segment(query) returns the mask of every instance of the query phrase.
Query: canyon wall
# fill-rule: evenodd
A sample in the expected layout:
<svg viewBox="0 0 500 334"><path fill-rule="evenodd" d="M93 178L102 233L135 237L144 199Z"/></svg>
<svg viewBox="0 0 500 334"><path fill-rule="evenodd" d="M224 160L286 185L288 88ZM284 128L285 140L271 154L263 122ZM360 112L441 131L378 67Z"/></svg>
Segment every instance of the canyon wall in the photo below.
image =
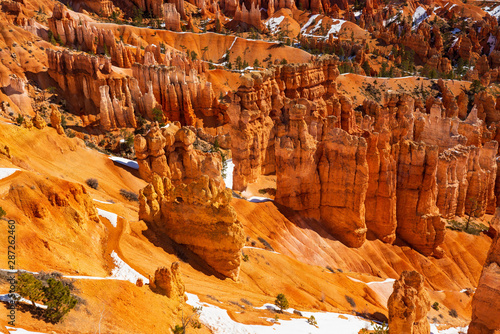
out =
<svg viewBox="0 0 500 334"><path fill-rule="evenodd" d="M318 220L327 231L345 244L355 247L361 246L366 238L377 238L389 243L399 238L424 255L444 256L439 246L444 240L445 222L441 217L449 218L470 214L479 217L492 212L496 205L497 154L498 146L491 131L486 129L486 116L478 117L478 103L464 120L458 119L460 96L455 97L440 80L439 85L445 96L444 103L430 99L424 102L405 94L385 92L379 102L366 99L360 109L354 110L350 99L337 93L335 81L338 75L335 57L321 57L311 63L302 65L281 65L262 72L245 75L228 111L231 124L231 146L234 164L233 189L241 191L261 175L276 174L277 179L276 202L300 212L303 216Z"/></svg>

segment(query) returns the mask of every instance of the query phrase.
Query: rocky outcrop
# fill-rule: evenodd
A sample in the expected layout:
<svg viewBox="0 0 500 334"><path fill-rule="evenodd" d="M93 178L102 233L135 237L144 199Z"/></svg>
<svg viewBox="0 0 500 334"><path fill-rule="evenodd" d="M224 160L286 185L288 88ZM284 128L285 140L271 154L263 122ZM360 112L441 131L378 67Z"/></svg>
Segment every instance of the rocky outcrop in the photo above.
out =
<svg viewBox="0 0 500 334"><path fill-rule="evenodd" d="M426 334L430 333L430 326L427 318L427 314L431 308L430 301L428 294L424 287L424 279L422 275L415 271L403 271L399 279L395 281L392 293L388 300L389 326L389 334L396 334L404 333L413 334Z"/></svg>
<svg viewBox="0 0 500 334"><path fill-rule="evenodd" d="M139 135L135 136L134 145L139 167L139 173L144 180L151 182L154 174L158 174L162 177L167 177L177 184L182 182L187 184L198 179L203 175L208 175L214 184L223 187L224 182L221 176L222 165L220 153L207 153L195 149L193 145L196 140L196 135L193 131L186 127L181 127L172 123L168 126L160 129L157 123L153 125L145 136Z"/></svg>
<svg viewBox="0 0 500 334"><path fill-rule="evenodd" d="M61 114L58 109L55 105L51 105L51 115L50 113L51 126L56 129L56 130L58 134L62 135L64 134L64 130L61 124Z"/></svg>
<svg viewBox="0 0 500 334"><path fill-rule="evenodd" d="M165 28L168 30L177 31L181 31L181 26L180 22L181 16L178 12L174 3L166 3L164 4L163 5L163 19L165 24Z"/></svg>
<svg viewBox="0 0 500 334"><path fill-rule="evenodd" d="M400 145L400 149L398 165L397 194L397 218L398 222L397 231L398 236L424 255L431 255L444 239L445 223L441 221L439 210L436 204L437 187L436 178L438 159L438 147L404 140Z"/></svg>
<svg viewBox="0 0 500 334"><path fill-rule="evenodd" d="M246 25L246 27L253 27L261 32L265 32L267 27L262 23L261 18L261 13L258 5L255 1L250 3L250 9L247 9L245 4L243 1L242 5L237 7L234 16L234 21L241 24L242 23Z"/></svg>
<svg viewBox="0 0 500 334"><path fill-rule="evenodd" d="M155 272L154 279L151 284L152 288L159 293L167 296L172 299L177 299L184 302L185 296L185 287L182 279L180 275L180 262L173 262L170 268L166 267L159 267Z"/></svg>
<svg viewBox="0 0 500 334"><path fill-rule="evenodd" d="M290 109L289 123L283 136L276 138L275 146L277 185L276 202L301 212L304 216L316 219L333 235L344 243L352 247L360 247L365 240L366 229L365 222L365 208L364 204L368 182L368 166L366 160L366 141L362 138L350 135L342 129L333 127L333 122L322 128L323 135L319 142L310 133L305 119L307 108L302 105L295 105Z"/></svg>
<svg viewBox="0 0 500 334"><path fill-rule="evenodd" d="M478 286L472 300L472 319L468 330L468 334L492 334L500 332L500 310L499 306L500 296L500 286L498 283L500 279L500 238L498 233L494 238L486 259L478 284ZM497 208L495 215L490 225L497 231L500 229L500 209Z"/></svg>
<svg viewBox="0 0 500 334"><path fill-rule="evenodd" d="M230 204L232 196L231 190L223 188L207 176L203 175L190 183L174 186L169 178L154 174L152 182L140 191L140 203L139 218L149 223L160 238L163 233L177 243L185 246L195 253L217 272L225 276L236 280L238 278L241 259L241 250L245 243L245 238L242 225L237 219L236 213Z"/></svg>
<svg viewBox="0 0 500 334"><path fill-rule="evenodd" d="M32 120L34 127L36 127L38 129L42 129L46 127L46 123L44 119L37 113L36 113Z"/></svg>

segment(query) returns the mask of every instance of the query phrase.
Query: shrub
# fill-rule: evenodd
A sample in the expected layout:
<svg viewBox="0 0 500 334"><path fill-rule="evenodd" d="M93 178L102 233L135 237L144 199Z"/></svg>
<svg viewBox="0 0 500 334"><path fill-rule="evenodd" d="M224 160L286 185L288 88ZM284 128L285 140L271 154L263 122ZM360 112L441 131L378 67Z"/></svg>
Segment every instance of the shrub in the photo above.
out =
<svg viewBox="0 0 500 334"><path fill-rule="evenodd" d="M286 297L283 293L279 293L281 294L278 294L274 303L280 310L281 313L283 313L283 310L288 308L290 306Z"/></svg>
<svg viewBox="0 0 500 334"><path fill-rule="evenodd" d="M387 334L389 333L389 329L388 324L384 323L380 325L381 324L374 324L373 329L373 334Z"/></svg>
<svg viewBox="0 0 500 334"><path fill-rule="evenodd" d="M317 321L315 319L314 315L311 315L310 318L307 319L307 323L313 326L317 326Z"/></svg>
<svg viewBox="0 0 500 334"><path fill-rule="evenodd" d="M6 215L6 211L1 207L0 208L0 219L4 217Z"/></svg>
<svg viewBox="0 0 500 334"><path fill-rule="evenodd" d="M124 189L120 189L120 195L121 195L126 199L129 201L138 201L138 195L135 193Z"/></svg>
<svg viewBox="0 0 500 334"><path fill-rule="evenodd" d="M66 286L60 281L50 278L47 282L48 286L44 290L45 295L43 300L45 305L47 305L47 308L45 312L45 315L47 319L53 322L57 322L61 320L63 316L76 306L78 300L72 295L71 295L69 287Z"/></svg>
<svg viewBox="0 0 500 334"><path fill-rule="evenodd" d="M458 316L458 314L456 310L455 309L451 309L450 311L449 309L449 315L454 318L457 318Z"/></svg>
<svg viewBox="0 0 500 334"><path fill-rule="evenodd" d="M242 259L244 262L248 262L249 260L249 259L248 255L244 254L242 254Z"/></svg>
<svg viewBox="0 0 500 334"><path fill-rule="evenodd" d="M20 296L31 300L33 307L37 308L35 303L40 301L48 307L41 311L44 318L53 323L59 322L69 311L75 307L78 302L77 297L72 295L70 288L61 281L50 277L45 283L30 273L23 273L18 276L18 283L16 289L17 292Z"/></svg>
<svg viewBox="0 0 500 334"><path fill-rule="evenodd" d="M244 298L239 299L244 303L250 306L254 306L253 305L251 302Z"/></svg>
<svg viewBox="0 0 500 334"><path fill-rule="evenodd" d="M439 304L438 302L434 302L432 305L432 308L437 311L438 311L440 307L439 308Z"/></svg>
<svg viewBox="0 0 500 334"><path fill-rule="evenodd" d="M98 180L94 178L90 178L86 180L86 184L90 187L94 189L98 189L99 183L98 185Z"/></svg>
<svg viewBox="0 0 500 334"><path fill-rule="evenodd" d="M267 249L272 250L270 251L274 251L273 247L263 238L262 237L258 237L258 239L266 248Z"/></svg>
<svg viewBox="0 0 500 334"><path fill-rule="evenodd" d="M356 306L356 304L352 297L345 295L345 298L347 302L351 305L351 307L355 308Z"/></svg>
<svg viewBox="0 0 500 334"><path fill-rule="evenodd" d="M20 114L19 114L16 119L16 123L19 125L23 125L22 124L24 121L24 116Z"/></svg>

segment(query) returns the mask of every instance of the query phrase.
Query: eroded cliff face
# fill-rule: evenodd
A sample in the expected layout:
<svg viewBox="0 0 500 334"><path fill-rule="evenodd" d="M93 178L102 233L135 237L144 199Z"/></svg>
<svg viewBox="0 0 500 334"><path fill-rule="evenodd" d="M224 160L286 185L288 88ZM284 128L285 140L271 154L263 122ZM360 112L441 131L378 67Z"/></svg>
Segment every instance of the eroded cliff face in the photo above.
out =
<svg viewBox="0 0 500 334"><path fill-rule="evenodd" d="M276 138L275 149L276 162L277 190L275 201L302 213L306 216L319 220L328 231L346 244L355 247L361 246L365 240L366 229L365 222L365 200L368 183L368 165L366 159L367 144L364 138L349 135L346 131L335 127L333 122L320 125L323 135L317 140L310 134L305 118L308 109L302 105L295 105L290 109L289 122L284 130L286 135Z"/></svg>
<svg viewBox="0 0 500 334"><path fill-rule="evenodd" d="M438 85L443 95L443 102L436 99L417 100L408 95L385 92L379 101L365 100L361 107L355 111L349 98L337 93L335 80L338 76L335 58L324 57L305 65L290 65L278 66L264 72L245 75L228 111L231 122L231 145L235 167L233 189L242 191L260 175L276 173L277 181L276 202L298 211L304 216L320 221L331 234L348 245L358 247L364 242L366 236L391 243L398 237L423 254L440 257L444 255L439 246L444 241L445 223L440 217L450 218L470 213L478 217L492 211L496 204L495 188L497 176L496 156L499 144L493 140L496 128L487 128L487 124L497 124L478 116L478 109L493 110L487 98L480 99L465 119L458 118L464 103L463 96L455 96L441 80ZM488 107L477 107L482 103Z"/></svg>
<svg viewBox="0 0 500 334"><path fill-rule="evenodd" d="M203 175L188 184L182 183L175 187L168 177L161 177L154 173L152 182L140 191L139 199L140 203L139 218L149 223L159 236L164 234L179 244L184 245L195 253L216 271L225 276L236 280L238 278L241 259L241 250L245 243L245 238L241 224L237 219L237 215L230 203L232 196L231 190L222 187L207 176Z"/></svg>
<svg viewBox="0 0 500 334"><path fill-rule="evenodd" d="M424 279L422 275L415 271L404 271L399 279L395 281L393 292L389 298L387 305L389 316L389 333L394 334L406 333L411 334L426 334L430 333L430 326L427 318L427 314L431 307L430 300L427 292L424 287Z"/></svg>
<svg viewBox="0 0 500 334"><path fill-rule="evenodd" d="M489 250L477 288L472 301L472 320L469 326L468 334L492 334L500 332L500 319L499 315L500 287L499 283L500 279L500 238L498 233L497 233ZM495 215L490 225L498 232L500 228L500 210L497 207Z"/></svg>

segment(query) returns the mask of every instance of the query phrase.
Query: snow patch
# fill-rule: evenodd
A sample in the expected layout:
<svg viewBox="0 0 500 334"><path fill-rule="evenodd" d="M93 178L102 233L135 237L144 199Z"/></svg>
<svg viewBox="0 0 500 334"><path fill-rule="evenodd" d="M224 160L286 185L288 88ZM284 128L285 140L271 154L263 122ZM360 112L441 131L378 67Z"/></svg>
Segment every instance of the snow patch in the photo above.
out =
<svg viewBox="0 0 500 334"><path fill-rule="evenodd" d="M226 175L224 179L224 180L226 187L232 189L233 187L233 174L235 165L234 164L232 159L229 159L225 162L227 163L226 168Z"/></svg>
<svg viewBox="0 0 500 334"><path fill-rule="evenodd" d="M99 216L103 217L109 220L113 227L117 227L117 221L118 215L114 213L110 212L97 208L96 208L98 212Z"/></svg>
<svg viewBox="0 0 500 334"><path fill-rule="evenodd" d="M0 180L4 178L8 177L15 173L17 171L19 171L19 169L13 168L0 168Z"/></svg>
<svg viewBox="0 0 500 334"><path fill-rule="evenodd" d="M111 256L113 259L116 266L112 271L112 275L111 278L115 278L129 281L135 285L137 281L140 277L145 284L149 284L149 279L148 279L133 269L119 257L115 251L112 251Z"/></svg>
<svg viewBox="0 0 500 334"><path fill-rule="evenodd" d="M16 293L12 293L14 294L0 294L0 301L5 302L9 302L12 300L11 295L14 295L17 302L23 302L21 303L32 305L32 301L28 299L22 297L18 294ZM36 306L40 308L45 309L47 308L47 306L42 304L36 303L35 304Z"/></svg>
<svg viewBox="0 0 500 334"><path fill-rule="evenodd" d="M487 43L490 47L489 52L490 55L493 50L494 50L497 42L496 37L491 34L490 33Z"/></svg>
<svg viewBox="0 0 500 334"><path fill-rule="evenodd" d="M500 6L495 7L494 9L486 11L486 12L492 16L497 18L497 20L500 16Z"/></svg>
<svg viewBox="0 0 500 334"><path fill-rule="evenodd" d="M279 26L284 19L286 17L282 16L279 16L281 17L272 17L267 20L266 24L271 33L272 34L276 34L280 29L280 27Z"/></svg>
<svg viewBox="0 0 500 334"><path fill-rule="evenodd" d="M139 166L137 162L136 161L120 157L110 156L109 158L113 161L121 164L134 169L139 169Z"/></svg>
<svg viewBox="0 0 500 334"><path fill-rule="evenodd" d="M315 20L319 15L320 14L314 14L316 15L312 15L309 19L307 23L301 28L300 32L303 33L307 30L307 29Z"/></svg>
<svg viewBox="0 0 500 334"><path fill-rule="evenodd" d="M413 25L412 30L414 30L418 28L418 27L428 16L425 9L423 7L419 6L415 11L413 15Z"/></svg>
<svg viewBox="0 0 500 334"><path fill-rule="evenodd" d="M253 197L248 198L247 201L257 203L272 201L273 201L272 199L265 197L251 196Z"/></svg>
<svg viewBox="0 0 500 334"><path fill-rule="evenodd" d="M337 19L333 22L338 21L337 23L333 24L332 25L328 32L326 36L328 39L328 36L331 34L335 34L336 36L340 30L342 26L346 21L345 20Z"/></svg>
<svg viewBox="0 0 500 334"><path fill-rule="evenodd" d="M103 201L95 199L92 200L95 201L99 203L108 204L114 204L114 202L110 201Z"/></svg>
<svg viewBox="0 0 500 334"><path fill-rule="evenodd" d="M6 328L9 332L11 334L45 334L41 332L39 332L29 331L21 328L11 327L6 326Z"/></svg>

